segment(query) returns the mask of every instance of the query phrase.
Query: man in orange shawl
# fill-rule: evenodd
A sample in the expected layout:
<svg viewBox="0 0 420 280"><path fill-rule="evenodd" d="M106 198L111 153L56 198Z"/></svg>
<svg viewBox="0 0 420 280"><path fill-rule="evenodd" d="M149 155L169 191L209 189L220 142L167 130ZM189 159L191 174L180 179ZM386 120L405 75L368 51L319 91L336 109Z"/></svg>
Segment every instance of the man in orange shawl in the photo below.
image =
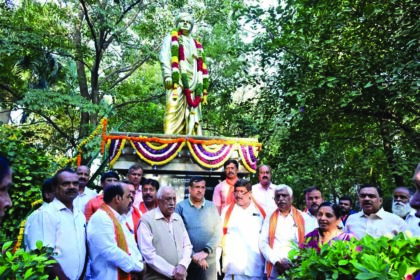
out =
<svg viewBox="0 0 420 280"><path fill-rule="evenodd" d="M141 255L134 239L134 235L129 232L126 226L126 219L125 215L131 209L133 201L133 197L128 185L119 183L110 185L105 188L103 197L104 203L95 213L91 218L87 227L87 236L89 252L89 256L91 260L91 279L96 280L100 280L104 279L111 280L130 280L133 274L137 273L142 271L144 267Z"/></svg>
<svg viewBox="0 0 420 280"><path fill-rule="evenodd" d="M293 191L288 185L279 185L275 187L274 199L278 208L271 215L266 217L261 232L259 243L260 249L266 261L265 271L268 279L277 279L278 275L283 275L286 270L289 269L289 263L288 254L291 249L291 241L301 244L304 242L305 230L305 224L308 218L307 214L303 213L292 206L293 198Z"/></svg>

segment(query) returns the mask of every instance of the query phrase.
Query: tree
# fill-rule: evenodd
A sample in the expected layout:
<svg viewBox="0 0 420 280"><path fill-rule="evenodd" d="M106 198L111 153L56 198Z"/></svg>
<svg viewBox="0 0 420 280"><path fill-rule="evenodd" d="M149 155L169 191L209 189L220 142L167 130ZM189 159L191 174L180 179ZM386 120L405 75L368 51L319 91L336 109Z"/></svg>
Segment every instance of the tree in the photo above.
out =
<svg viewBox="0 0 420 280"><path fill-rule="evenodd" d="M257 7L250 8L245 14L248 21L264 30L254 43L254 50L261 54L260 68L274 74L261 77L269 90L263 92L259 107L264 109L263 115L265 120L272 123L271 128L275 135L266 135L265 142L276 143L275 148L269 147L270 159L288 167L294 166L289 161L289 156L299 156L298 166L320 170L330 165L329 170L351 168L350 177L357 179L352 183L360 183L366 180L384 184L388 188L397 185L408 185L411 172L419 154L417 123L420 109L416 101L419 97L419 56L419 10L414 1L316 1L298 0L286 2L284 6L278 6L265 11ZM325 147L335 148L329 154L337 156L329 165L318 161L317 157L307 160L303 159L313 152L319 155L325 154ZM359 152L358 156L354 159L354 151ZM309 177L313 180L316 176L312 173ZM352 162L347 161L352 154Z"/></svg>

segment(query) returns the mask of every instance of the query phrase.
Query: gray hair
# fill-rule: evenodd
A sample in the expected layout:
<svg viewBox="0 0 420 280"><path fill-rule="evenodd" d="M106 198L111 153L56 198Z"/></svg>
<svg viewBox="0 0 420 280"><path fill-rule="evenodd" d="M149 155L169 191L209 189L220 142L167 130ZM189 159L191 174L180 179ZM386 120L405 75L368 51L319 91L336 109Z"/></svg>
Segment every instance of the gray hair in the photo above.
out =
<svg viewBox="0 0 420 280"><path fill-rule="evenodd" d="M293 196L293 191L291 187L287 185L283 184L279 184L281 185L276 185L274 189L274 193L275 192L286 189L286 191L290 194L288 195Z"/></svg>
<svg viewBox="0 0 420 280"><path fill-rule="evenodd" d="M162 199L162 198L164 194L164 193L168 192L172 192L176 193L174 188L170 186L162 186L162 188L161 186L157 192L156 197L158 199Z"/></svg>

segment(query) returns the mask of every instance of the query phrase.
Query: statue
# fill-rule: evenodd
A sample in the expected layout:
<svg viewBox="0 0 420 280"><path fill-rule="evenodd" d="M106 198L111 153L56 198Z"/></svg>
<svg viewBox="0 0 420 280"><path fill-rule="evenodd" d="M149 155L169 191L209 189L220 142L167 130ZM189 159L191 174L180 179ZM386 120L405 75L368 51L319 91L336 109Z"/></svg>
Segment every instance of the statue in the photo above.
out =
<svg viewBox="0 0 420 280"><path fill-rule="evenodd" d="M202 135L201 120L201 103L207 105L207 91L209 83L208 72L205 62L205 56L201 44L192 38L191 33L194 24L194 20L189 14L181 13L176 19L176 30L164 38L159 58L162 66L164 84L166 89L166 111L164 121L164 134L171 134Z"/></svg>

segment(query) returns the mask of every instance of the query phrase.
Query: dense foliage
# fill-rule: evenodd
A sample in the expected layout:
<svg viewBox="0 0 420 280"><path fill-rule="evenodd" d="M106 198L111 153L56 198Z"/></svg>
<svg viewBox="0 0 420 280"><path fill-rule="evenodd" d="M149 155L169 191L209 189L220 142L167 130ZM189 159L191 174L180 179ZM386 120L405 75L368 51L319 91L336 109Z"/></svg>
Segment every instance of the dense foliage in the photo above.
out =
<svg viewBox="0 0 420 280"><path fill-rule="evenodd" d="M12 240L2 245L2 251L0 255L0 271L1 279L7 280L11 279L22 280L31 280L48 279L48 274L45 269L56 262L50 258L53 254L53 248L43 247L41 240L36 243L37 249L30 252L24 251L24 249L19 249L15 252L13 252Z"/></svg>
<svg viewBox="0 0 420 280"><path fill-rule="evenodd" d="M253 53L259 56L258 71L265 74L259 76L265 87L259 95L257 120L261 139L265 145L264 160L276 168L276 179L301 189L305 186L319 184L333 198L352 189L353 185L368 182L380 184L388 192L397 185L410 185L411 175L419 156L418 127L420 88L419 80L420 14L418 3L412 0L396 1L392 0L380 1L339 0L329 1L293 0L264 11L258 6L244 10L244 19L256 29L262 30L254 42Z"/></svg>
<svg viewBox="0 0 420 280"><path fill-rule="evenodd" d="M313 248L301 249L297 248L291 251L289 255L293 263L293 267L288 273L288 279L312 279L316 280L337 279L343 280L366 279L374 279L378 280L393 279L397 280L406 279L405 276L413 274L420 269L420 257L419 238L407 237L404 233L400 233L396 236L392 237L383 236L377 240L368 235L360 240L353 239L350 241L338 241L331 244L324 244L319 251Z"/></svg>
<svg viewBox="0 0 420 280"><path fill-rule="evenodd" d="M6 156L11 160L13 173L12 181L13 185L9 192L14 206L6 211L6 215L2 221L0 235L0 245L6 240L16 240L19 230L20 223L28 214L32 208L31 203L41 198L40 186L45 179L49 177L52 171L51 158L47 157L40 147L36 147L35 143L31 143L31 135L28 134L24 135L19 131L6 126L0 126L0 152Z"/></svg>

